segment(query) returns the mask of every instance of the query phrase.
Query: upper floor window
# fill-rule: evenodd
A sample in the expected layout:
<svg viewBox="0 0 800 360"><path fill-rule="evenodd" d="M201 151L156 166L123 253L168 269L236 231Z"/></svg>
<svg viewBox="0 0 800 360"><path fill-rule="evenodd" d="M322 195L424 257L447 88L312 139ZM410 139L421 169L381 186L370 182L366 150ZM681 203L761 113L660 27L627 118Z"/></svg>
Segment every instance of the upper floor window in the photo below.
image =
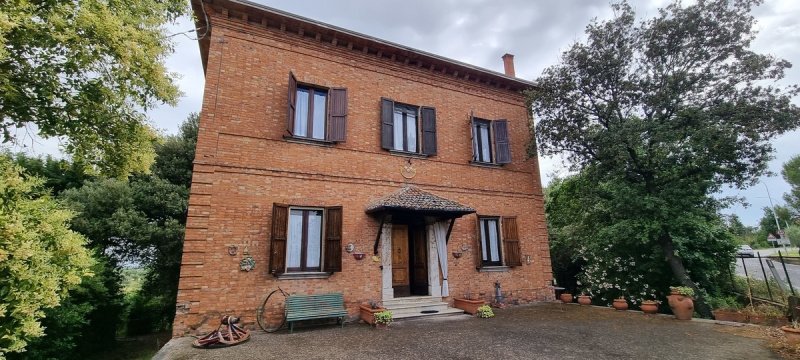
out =
<svg viewBox="0 0 800 360"><path fill-rule="evenodd" d="M473 162L491 164L505 164L511 162L511 158L509 141L507 120L502 119L493 121L472 117L471 123L473 158Z"/></svg>
<svg viewBox="0 0 800 360"><path fill-rule="evenodd" d="M298 83L294 75L290 72L289 76L288 99L288 118L287 131L292 138L337 142L345 142L347 111L347 90L343 88L333 88L327 89L312 85Z"/></svg>
<svg viewBox="0 0 800 360"><path fill-rule="evenodd" d="M437 150L436 131L436 113L433 107L421 107L397 103L389 99L383 98L381 104L381 142L382 148L393 151L431 155L435 155Z"/></svg>

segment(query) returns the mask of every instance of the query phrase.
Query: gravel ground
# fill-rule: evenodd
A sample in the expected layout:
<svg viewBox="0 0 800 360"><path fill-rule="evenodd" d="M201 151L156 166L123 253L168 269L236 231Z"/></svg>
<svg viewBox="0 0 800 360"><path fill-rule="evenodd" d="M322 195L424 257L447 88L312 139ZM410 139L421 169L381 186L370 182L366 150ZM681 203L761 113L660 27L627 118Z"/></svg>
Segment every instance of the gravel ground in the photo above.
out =
<svg viewBox="0 0 800 360"><path fill-rule="evenodd" d="M234 347L217 349L195 349L191 347L192 337L172 339L153 359L385 359L693 359L778 359L768 348L764 339L751 334L758 333L753 326L734 327L703 320L677 321L668 316L645 316L638 312L619 312L605 308L551 303L495 309L496 317L489 319L478 319L466 315L437 319L406 320L394 323L389 330L376 330L362 323L347 324L344 329L333 326L320 326L296 329L294 334L283 332L272 334L254 331L250 341Z"/></svg>

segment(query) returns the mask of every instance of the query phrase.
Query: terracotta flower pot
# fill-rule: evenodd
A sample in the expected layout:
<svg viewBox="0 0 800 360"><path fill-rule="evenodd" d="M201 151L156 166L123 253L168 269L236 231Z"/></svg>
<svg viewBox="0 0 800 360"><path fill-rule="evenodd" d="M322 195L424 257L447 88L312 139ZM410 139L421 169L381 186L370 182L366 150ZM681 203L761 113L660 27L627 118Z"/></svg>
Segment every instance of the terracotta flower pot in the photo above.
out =
<svg viewBox="0 0 800 360"><path fill-rule="evenodd" d="M565 293L560 295L560 300L564 303L571 303L573 300L573 295L568 293Z"/></svg>
<svg viewBox="0 0 800 360"><path fill-rule="evenodd" d="M380 312L385 311L385 308L379 307L374 309L367 305L360 305L360 309L359 313L360 315L360 319L367 323L371 325L375 325L374 314Z"/></svg>
<svg viewBox="0 0 800 360"><path fill-rule="evenodd" d="M658 303L655 301L643 301L640 307L643 313L648 314L656 314L658 311Z"/></svg>
<svg viewBox="0 0 800 360"><path fill-rule="evenodd" d="M612 304L613 308L617 310L623 311L628 309L628 304L626 300L622 298L618 298L620 299L615 299Z"/></svg>
<svg viewBox="0 0 800 360"><path fill-rule="evenodd" d="M578 296L578 303L581 305L590 305L591 303L591 296L585 295L582 295Z"/></svg>
<svg viewBox="0 0 800 360"><path fill-rule="evenodd" d="M741 322L742 323L747 322L747 315L743 312L732 310L715 310L711 313L713 313L715 319L719 321Z"/></svg>
<svg viewBox="0 0 800 360"><path fill-rule="evenodd" d="M795 345L800 344L800 329L793 328L788 326L782 326L780 329L783 331L787 341L790 345Z"/></svg>
<svg viewBox="0 0 800 360"><path fill-rule="evenodd" d="M692 298L682 295L669 295L668 300L670 307L676 319L681 320L691 320L693 315L694 309L694 304Z"/></svg>
<svg viewBox="0 0 800 360"><path fill-rule="evenodd" d="M464 310L467 313L474 315L477 313L477 308L485 304L485 300L478 300L462 299L458 298L454 300L454 307Z"/></svg>

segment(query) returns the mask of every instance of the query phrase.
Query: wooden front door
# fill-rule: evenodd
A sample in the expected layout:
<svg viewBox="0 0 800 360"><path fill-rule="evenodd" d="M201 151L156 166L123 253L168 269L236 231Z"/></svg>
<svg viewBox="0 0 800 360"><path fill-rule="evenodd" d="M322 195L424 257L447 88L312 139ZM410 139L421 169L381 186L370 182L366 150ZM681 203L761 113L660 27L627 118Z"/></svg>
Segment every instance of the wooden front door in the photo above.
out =
<svg viewBox="0 0 800 360"><path fill-rule="evenodd" d="M411 247L412 257L411 261L412 267L411 295L428 295L428 250L424 227L412 228L412 236Z"/></svg>
<svg viewBox="0 0 800 360"><path fill-rule="evenodd" d="M393 224L392 229L392 285L395 297L402 296L410 296L409 258L409 248L408 225Z"/></svg>

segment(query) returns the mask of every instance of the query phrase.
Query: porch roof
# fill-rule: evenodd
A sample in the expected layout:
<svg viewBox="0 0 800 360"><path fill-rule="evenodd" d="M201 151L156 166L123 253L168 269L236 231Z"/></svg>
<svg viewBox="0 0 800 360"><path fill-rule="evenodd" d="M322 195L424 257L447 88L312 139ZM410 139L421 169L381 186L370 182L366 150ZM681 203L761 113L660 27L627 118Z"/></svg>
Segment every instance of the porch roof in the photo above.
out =
<svg viewBox="0 0 800 360"><path fill-rule="evenodd" d="M412 185L404 185L401 189L368 205L366 209L366 214L401 212L411 212L425 215L444 216L453 218L476 212L474 209L451 200L437 196Z"/></svg>

